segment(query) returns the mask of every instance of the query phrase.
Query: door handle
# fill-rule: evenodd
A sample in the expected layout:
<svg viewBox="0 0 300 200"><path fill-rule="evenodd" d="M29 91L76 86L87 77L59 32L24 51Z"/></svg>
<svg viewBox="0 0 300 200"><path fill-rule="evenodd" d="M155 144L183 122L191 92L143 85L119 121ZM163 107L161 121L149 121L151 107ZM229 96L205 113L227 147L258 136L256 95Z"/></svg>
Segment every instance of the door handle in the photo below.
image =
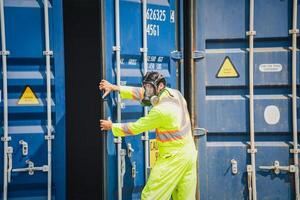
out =
<svg viewBox="0 0 300 200"><path fill-rule="evenodd" d="M12 157L13 151L13 147L8 147L7 150L8 161L7 176L7 182L10 183L11 181L12 164Z"/></svg>

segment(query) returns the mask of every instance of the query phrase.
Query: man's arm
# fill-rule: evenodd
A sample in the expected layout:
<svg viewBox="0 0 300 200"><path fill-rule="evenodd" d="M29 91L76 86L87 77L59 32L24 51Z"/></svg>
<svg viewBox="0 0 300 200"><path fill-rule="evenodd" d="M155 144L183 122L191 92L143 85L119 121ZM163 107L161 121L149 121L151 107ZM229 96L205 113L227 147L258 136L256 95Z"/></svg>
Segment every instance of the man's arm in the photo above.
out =
<svg viewBox="0 0 300 200"><path fill-rule="evenodd" d="M103 94L102 98L105 98L110 92L115 91L120 91L120 87L116 85L114 85L103 79L99 84L99 88L100 90L104 90L104 94Z"/></svg>
<svg viewBox="0 0 300 200"><path fill-rule="evenodd" d="M141 118L135 122L123 123L113 123L112 125L111 121L104 120L100 120L100 124L101 130L108 130L112 129L112 131L115 137L120 137L139 134L143 132L155 129L159 127L162 121L162 119L160 111L154 108L151 110L147 116Z"/></svg>
<svg viewBox="0 0 300 200"><path fill-rule="evenodd" d="M140 87L121 86L119 86L112 84L105 80L102 80L99 85L99 89L105 91L104 95L101 97L104 98L112 91L119 91L122 99L128 99L140 101L143 99L144 93L144 89Z"/></svg>
<svg viewBox="0 0 300 200"><path fill-rule="evenodd" d="M144 89L140 87L123 86L120 86L120 95L122 99L128 99L132 100L141 101L144 97Z"/></svg>

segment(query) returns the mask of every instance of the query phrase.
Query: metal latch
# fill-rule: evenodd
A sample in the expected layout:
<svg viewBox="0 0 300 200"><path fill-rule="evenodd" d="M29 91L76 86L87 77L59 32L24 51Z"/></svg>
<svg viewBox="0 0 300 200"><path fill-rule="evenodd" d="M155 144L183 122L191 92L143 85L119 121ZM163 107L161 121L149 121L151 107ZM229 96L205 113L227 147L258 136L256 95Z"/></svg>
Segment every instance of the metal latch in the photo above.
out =
<svg viewBox="0 0 300 200"><path fill-rule="evenodd" d="M232 174L236 175L238 172L237 161L234 159L232 159L231 162L231 166Z"/></svg>
<svg viewBox="0 0 300 200"><path fill-rule="evenodd" d="M123 180L126 170L126 165L125 161L126 151L125 149L121 149L120 151L121 163L121 185L123 188Z"/></svg>
<svg viewBox="0 0 300 200"><path fill-rule="evenodd" d="M121 144L122 140L120 137L115 137L114 139L114 143L117 144Z"/></svg>
<svg viewBox="0 0 300 200"><path fill-rule="evenodd" d="M291 29L290 31L289 29L289 34L298 34L299 33L299 29Z"/></svg>
<svg viewBox="0 0 300 200"><path fill-rule="evenodd" d="M148 48L140 48L140 52L145 53L149 52L148 51Z"/></svg>
<svg viewBox="0 0 300 200"><path fill-rule="evenodd" d="M34 167L34 163L32 161L28 160L26 160L26 164L28 164L28 173L29 175L33 175L34 173L34 169L33 171Z"/></svg>
<svg viewBox="0 0 300 200"><path fill-rule="evenodd" d="M0 55L2 56L6 56L10 55L10 51L6 50L4 51L0 51Z"/></svg>
<svg viewBox="0 0 300 200"><path fill-rule="evenodd" d="M247 165L247 177L248 185L249 199L250 200L252 199L252 194L253 196L252 191L252 174L253 170L252 165Z"/></svg>
<svg viewBox="0 0 300 200"><path fill-rule="evenodd" d="M131 157L133 152L134 152L134 148L133 150L131 143L128 143L127 146L127 154L129 158Z"/></svg>
<svg viewBox="0 0 300 200"><path fill-rule="evenodd" d="M28 143L23 140L21 140L20 139L19 144L22 145L22 154L23 156L27 156L28 154Z"/></svg>
<svg viewBox="0 0 300 200"><path fill-rule="evenodd" d="M256 31L252 30L253 31L246 31L246 36L255 36L256 35Z"/></svg>
<svg viewBox="0 0 300 200"><path fill-rule="evenodd" d="M8 147L6 151L8 158L7 156L8 160L8 163L7 176L8 183L12 182L11 181L11 177L12 165L12 161L13 147Z"/></svg>
<svg viewBox="0 0 300 200"><path fill-rule="evenodd" d="M119 46L113 46L112 49L113 47L113 51L120 51L121 49L121 47Z"/></svg>
<svg viewBox="0 0 300 200"><path fill-rule="evenodd" d="M136 162L132 162L132 178L136 178Z"/></svg>
<svg viewBox="0 0 300 200"><path fill-rule="evenodd" d="M52 140L56 137L54 135L45 135L45 140Z"/></svg>
<svg viewBox="0 0 300 200"><path fill-rule="evenodd" d="M11 137L1 137L1 141L3 142L7 142L11 141Z"/></svg>
<svg viewBox="0 0 300 200"><path fill-rule="evenodd" d="M142 137L141 135L141 140L144 141L149 141L149 137L144 135Z"/></svg>
<svg viewBox="0 0 300 200"><path fill-rule="evenodd" d="M280 165L279 161L275 160L277 161L274 161L274 165L272 166L259 166L260 169L265 170L273 170L275 174L278 174L276 175L280 174L281 171L286 171L292 173L294 173L296 171L296 167L294 165L286 166L280 166Z"/></svg>
<svg viewBox="0 0 300 200"><path fill-rule="evenodd" d="M46 56L53 56L53 51L49 50L50 51L43 51L43 55Z"/></svg>

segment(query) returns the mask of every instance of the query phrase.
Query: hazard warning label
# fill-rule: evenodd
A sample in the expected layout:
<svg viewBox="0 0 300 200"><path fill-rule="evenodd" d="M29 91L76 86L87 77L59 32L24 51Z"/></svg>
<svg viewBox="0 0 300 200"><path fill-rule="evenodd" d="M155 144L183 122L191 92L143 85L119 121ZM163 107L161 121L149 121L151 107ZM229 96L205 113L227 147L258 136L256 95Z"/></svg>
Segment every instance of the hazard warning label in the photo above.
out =
<svg viewBox="0 0 300 200"><path fill-rule="evenodd" d="M156 139L151 139L150 142L150 168L154 168L153 167L158 158L158 145Z"/></svg>
<svg viewBox="0 0 300 200"><path fill-rule="evenodd" d="M224 60L216 75L216 78L235 78L239 77L239 74L237 70L232 62L228 56L224 58Z"/></svg>
<svg viewBox="0 0 300 200"><path fill-rule="evenodd" d="M39 101L32 89L28 86L26 86L22 94L17 103L19 105L35 105L39 104Z"/></svg>

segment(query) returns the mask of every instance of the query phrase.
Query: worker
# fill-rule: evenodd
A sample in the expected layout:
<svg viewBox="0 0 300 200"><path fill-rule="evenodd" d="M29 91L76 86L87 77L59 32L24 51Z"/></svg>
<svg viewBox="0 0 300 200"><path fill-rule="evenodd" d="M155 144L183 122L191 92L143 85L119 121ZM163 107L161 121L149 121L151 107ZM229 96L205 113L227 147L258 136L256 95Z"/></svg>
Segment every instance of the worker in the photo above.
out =
<svg viewBox="0 0 300 200"><path fill-rule="evenodd" d="M156 129L156 137L159 153L157 161L151 171L147 182L142 192L141 200L169 200L172 195L172 200L191 200L195 199L197 176L196 171L197 153L192 135L190 120L186 102L184 98L178 90L172 89L166 87L166 81L163 75L158 72L147 72L143 78L142 87L117 86L112 84L105 80L102 80L99 85L99 89L104 91L104 97L112 91L120 92L121 99L130 99L139 101L144 106L151 106L149 113L144 117L142 117L135 122L123 123L113 123L109 120L100 120L100 129L106 131L112 130L114 137L121 137L135 135L152 130Z"/></svg>

